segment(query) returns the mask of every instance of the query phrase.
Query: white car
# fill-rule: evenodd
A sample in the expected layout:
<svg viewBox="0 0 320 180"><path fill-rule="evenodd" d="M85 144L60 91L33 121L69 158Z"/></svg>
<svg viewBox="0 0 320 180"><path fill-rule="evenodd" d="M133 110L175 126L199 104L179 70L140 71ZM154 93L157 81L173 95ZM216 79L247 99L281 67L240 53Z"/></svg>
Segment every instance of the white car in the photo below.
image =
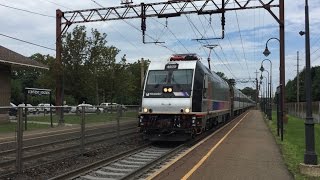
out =
<svg viewBox="0 0 320 180"><path fill-rule="evenodd" d="M96 113L98 114L103 111L103 108L99 108L94 106L90 104L80 104L76 107L72 107L70 112L81 113L83 108L84 108L84 112L87 113Z"/></svg>
<svg viewBox="0 0 320 180"><path fill-rule="evenodd" d="M41 112L45 113L49 113L50 111L50 104L40 103L36 109L37 113L43 113ZM52 108L51 106L51 111L54 112L55 112L55 109L51 103Z"/></svg>
<svg viewBox="0 0 320 180"><path fill-rule="evenodd" d="M34 113L35 115L36 111L36 107L35 109L31 104L26 104L27 105L25 106L25 104L20 104L17 106L20 107L27 107L27 113Z"/></svg>

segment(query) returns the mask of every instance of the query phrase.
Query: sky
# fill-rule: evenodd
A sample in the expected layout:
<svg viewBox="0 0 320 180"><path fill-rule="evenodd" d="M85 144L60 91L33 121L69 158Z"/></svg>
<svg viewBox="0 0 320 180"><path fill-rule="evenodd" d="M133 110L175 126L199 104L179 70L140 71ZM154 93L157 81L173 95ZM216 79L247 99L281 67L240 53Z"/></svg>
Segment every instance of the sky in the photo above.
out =
<svg viewBox="0 0 320 180"><path fill-rule="evenodd" d="M259 71L262 62L266 57L262 54L267 40L272 37L279 38L279 25L266 9L252 9L247 10L231 11L226 12L225 38L218 40L197 41L193 39L220 37L222 32L220 18L221 14L209 15L201 15L193 14L170 18L147 18L147 34L146 41L153 41L166 42L158 45L142 43L142 37L140 19L121 20L78 24L86 26L88 33L92 29L96 29L107 34L108 45L116 47L121 50L117 58L118 60L125 54L129 63L142 58L154 61L167 61L171 54L178 53L196 53L202 58L202 62L206 65L210 50L203 45L214 44L218 46L213 49L210 57L212 70L223 72L227 77L236 79L238 88L250 87L255 88L254 83L242 80L256 77L255 71ZM1 45L25 56L30 56L36 53L55 55L56 51L27 44L4 36L9 36L51 48L55 50L55 35L56 21L55 17L56 9L64 11L87 9L94 8L120 6L121 0L75 0L71 1L59 0L34 0L30 1L20 0L0 0L0 21L1 25L0 38ZM304 31L304 5L305 1L299 0L285 0L285 53L286 81L295 77L297 73L297 51L299 51L300 72L305 64L305 37L299 35L299 31ZM320 64L320 22L320 0L309 0L310 26L311 50L311 65L316 66ZM269 61L264 61L263 65L267 70L272 72L274 90L279 82L279 44L277 40L272 40L267 44L271 54L267 57L272 63L272 70ZM133 4L163 2L164 0L153 1L149 0L142 1L133 0ZM235 6L234 0L229 0L229 7ZM71 32L76 25L71 25L67 32ZM278 14L278 8L273 8L273 13ZM252 0L250 3L257 4L257 0ZM217 0L217 5L222 1ZM278 4L277 0L272 4Z"/></svg>

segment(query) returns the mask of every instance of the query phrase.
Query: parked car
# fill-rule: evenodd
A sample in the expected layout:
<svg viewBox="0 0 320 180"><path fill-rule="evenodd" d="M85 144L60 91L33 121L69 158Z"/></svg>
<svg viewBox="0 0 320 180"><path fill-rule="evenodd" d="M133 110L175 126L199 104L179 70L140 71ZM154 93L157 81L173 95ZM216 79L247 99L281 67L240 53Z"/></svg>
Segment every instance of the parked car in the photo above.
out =
<svg viewBox="0 0 320 180"><path fill-rule="evenodd" d="M36 109L37 108L35 108L30 104L28 104L25 106L25 104L19 104L18 107L22 107L27 107L27 114L31 113L35 114L37 112ZM25 112L24 110L23 112Z"/></svg>
<svg viewBox="0 0 320 180"><path fill-rule="evenodd" d="M106 112L108 107L111 103L109 103L103 102L105 103L101 103L100 106L102 109L103 107L103 112Z"/></svg>
<svg viewBox="0 0 320 180"><path fill-rule="evenodd" d="M109 112L113 111L117 111L119 107L124 111L128 110L126 109L128 108L124 105L115 103L111 103L106 107L105 111Z"/></svg>
<svg viewBox="0 0 320 180"><path fill-rule="evenodd" d="M64 105L64 109L62 110L66 113L69 113L71 110L73 108L67 105Z"/></svg>
<svg viewBox="0 0 320 180"><path fill-rule="evenodd" d="M17 107L14 103L10 102L10 106L11 108L9 110L9 116L17 116Z"/></svg>
<svg viewBox="0 0 320 180"><path fill-rule="evenodd" d="M38 104L38 107L36 108L36 112L39 113L45 113L45 114L50 112L50 104L46 103L42 103ZM55 112L55 108L53 107L51 107L51 111L54 112ZM51 106L53 106L52 103Z"/></svg>
<svg viewBox="0 0 320 180"><path fill-rule="evenodd" d="M90 104L79 104L76 108L74 107L71 108L71 112L80 113L81 113L83 108L81 107L84 107L84 112L87 113L98 113L98 114L103 111L103 108L99 108L94 106Z"/></svg>

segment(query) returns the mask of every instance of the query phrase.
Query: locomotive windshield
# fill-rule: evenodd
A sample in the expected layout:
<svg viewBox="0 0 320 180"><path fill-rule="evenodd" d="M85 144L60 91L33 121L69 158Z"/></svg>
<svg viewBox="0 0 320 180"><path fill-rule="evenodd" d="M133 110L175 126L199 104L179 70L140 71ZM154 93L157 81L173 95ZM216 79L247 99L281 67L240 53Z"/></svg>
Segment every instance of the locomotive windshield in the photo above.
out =
<svg viewBox="0 0 320 180"><path fill-rule="evenodd" d="M168 71L150 71L149 73L148 80L147 84L167 84L168 80Z"/></svg>
<svg viewBox="0 0 320 180"><path fill-rule="evenodd" d="M181 70L179 70L171 71L172 72L165 70L153 70L149 71L147 85L168 84L191 84L192 82L192 76L193 70L185 69Z"/></svg>
<svg viewBox="0 0 320 180"><path fill-rule="evenodd" d="M191 69L176 69L174 70L150 70L148 74L145 90L145 97L177 97L181 98L190 97L191 93L192 82L193 76L193 70Z"/></svg>

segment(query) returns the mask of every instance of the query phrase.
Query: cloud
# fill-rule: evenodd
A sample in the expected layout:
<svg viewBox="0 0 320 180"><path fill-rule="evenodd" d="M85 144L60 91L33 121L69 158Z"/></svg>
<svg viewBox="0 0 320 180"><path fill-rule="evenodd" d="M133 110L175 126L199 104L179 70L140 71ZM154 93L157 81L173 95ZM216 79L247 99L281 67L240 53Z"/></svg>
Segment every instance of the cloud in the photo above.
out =
<svg viewBox="0 0 320 180"><path fill-rule="evenodd" d="M266 41L271 37L279 37L279 26L274 18L264 9L252 9L250 10L230 11L226 12L225 38L222 40L210 40L199 42L191 40L197 38L212 38L221 36L221 16L217 14L211 16L211 24L209 15L184 15L170 19L147 18L147 34L151 37L146 37L146 41L165 41L165 44L169 49L153 44L142 44L142 37L140 19L136 19L113 21L79 24L87 27L89 33L91 28L95 28L102 32L107 33L108 45L113 45L121 50L119 58L126 53L129 63L142 58L149 59L153 61L161 61L166 60L173 52L182 53L190 52L199 54L202 58L205 65L209 50L202 46L206 44L220 44L215 49L217 55L213 53L211 56L213 65L216 70L224 72L228 77L232 77L232 73L237 77L246 78L255 76L254 71L260 67L261 61L265 58L262 54ZM0 22L2 26L1 33L53 48L55 48L55 40L56 26L55 18L37 15L11 9L0 6ZM304 1L295 0L285 1L286 59L286 80L294 78L295 61L296 51L300 50L302 59L304 48L304 38L299 36L298 32L304 29ZM0 3L19 8L33 11L55 17L56 9L60 9L63 11L81 9L97 8L99 6L92 1L75 0L71 1L57 0L16 1L4 0L0 0ZM1 45L27 56L37 53L48 54L55 56L55 52L26 44L0 36ZM315 51L319 46L317 40L319 35L320 21L320 2L317 0L309 0L311 41L314 44L311 51ZM275 80L279 75L279 44L275 41L270 41L268 45L271 52L270 59L273 63L273 75ZM120 1L110 1L94 0L100 4L107 7L120 5ZM320 61L316 59L320 52L315 52L312 56L314 60L312 65L317 65ZM137 4L142 2L147 3L152 3L156 1L153 0L132 0ZM67 32L71 32L75 25L72 25ZM274 13L278 14L278 8L274 8ZM230 1L230 7L234 5L233 1ZM250 1L254 4L258 1ZM164 0L156 2L165 2Z"/></svg>

